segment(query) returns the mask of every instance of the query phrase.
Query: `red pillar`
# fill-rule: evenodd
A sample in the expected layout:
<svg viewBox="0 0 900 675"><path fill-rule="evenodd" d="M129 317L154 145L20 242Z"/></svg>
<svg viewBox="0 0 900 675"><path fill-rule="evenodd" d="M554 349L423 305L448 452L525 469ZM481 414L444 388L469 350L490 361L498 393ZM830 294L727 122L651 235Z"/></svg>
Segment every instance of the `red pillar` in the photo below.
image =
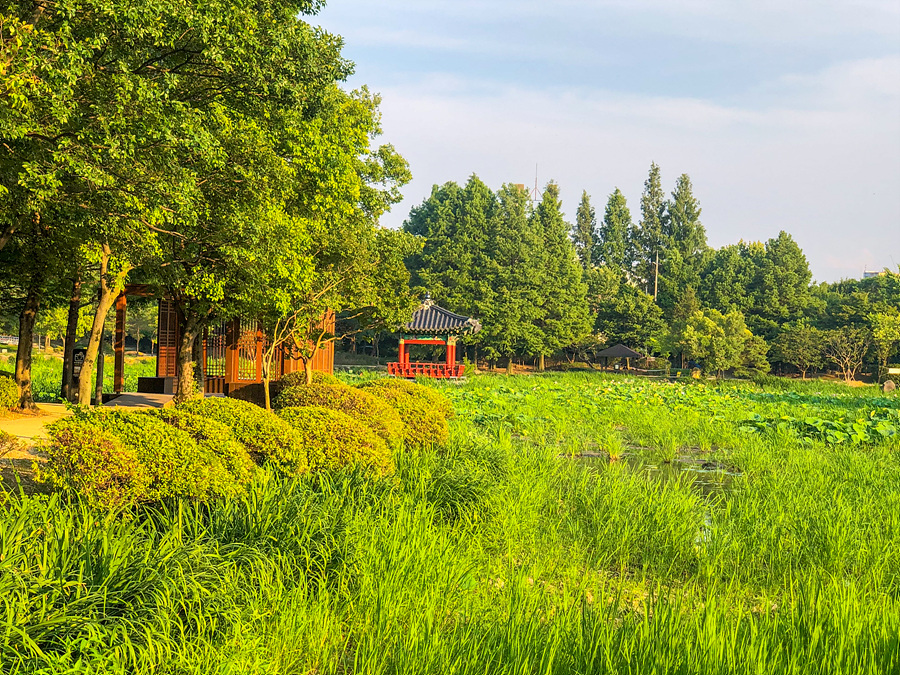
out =
<svg viewBox="0 0 900 675"><path fill-rule="evenodd" d="M124 392L124 368L125 338L126 307L127 305L126 296L123 292L116 300L116 311L114 345L114 392L118 394Z"/></svg>
<svg viewBox="0 0 900 675"><path fill-rule="evenodd" d="M407 363L407 358L405 340L401 338L399 341L399 358L398 358L401 368Z"/></svg>

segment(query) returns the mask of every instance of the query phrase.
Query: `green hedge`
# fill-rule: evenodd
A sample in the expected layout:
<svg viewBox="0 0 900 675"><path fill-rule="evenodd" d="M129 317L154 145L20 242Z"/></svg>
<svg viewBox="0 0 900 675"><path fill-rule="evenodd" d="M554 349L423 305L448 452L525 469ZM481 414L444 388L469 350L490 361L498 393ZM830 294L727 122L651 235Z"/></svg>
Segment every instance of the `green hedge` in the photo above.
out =
<svg viewBox="0 0 900 675"><path fill-rule="evenodd" d="M221 422L231 429L235 438L251 452L264 456L285 472L292 475L300 475L308 472L309 466L307 455L302 440L294 429L282 419L260 407L248 402L226 397L210 397L191 400L180 405L177 409Z"/></svg>
<svg viewBox="0 0 900 675"><path fill-rule="evenodd" d="M391 474L395 468L387 443L367 425L342 412L326 408L309 406L282 408L278 414L300 434L307 449L312 470L332 470L352 466L357 466L370 470L379 475Z"/></svg>
<svg viewBox="0 0 900 675"><path fill-rule="evenodd" d="M82 495L89 503L110 508L147 500L150 476L138 460L134 449L123 444L114 433L103 429L91 421L72 418L56 423L49 429L50 441L46 448L47 462L37 466L36 479L53 487Z"/></svg>
<svg viewBox="0 0 900 675"><path fill-rule="evenodd" d="M245 446L236 439L231 429L225 424L214 419L195 414L183 409L173 408L164 408L152 412L165 422L188 433L203 451L218 457L237 485L244 485L252 479L257 469Z"/></svg>
<svg viewBox="0 0 900 675"><path fill-rule="evenodd" d="M432 407L421 397L408 393L400 388L391 386L376 386L372 385L358 390L368 392L381 398L395 409L399 415L404 425L404 441L407 448L414 449L420 449L434 444L439 445L445 444L449 435L449 429L447 419L444 413Z"/></svg>
<svg viewBox="0 0 900 675"><path fill-rule="evenodd" d="M397 377L384 377L358 385L362 389L368 389L377 387L391 389L404 392L420 400L422 406L440 413L447 419L453 419L455 415L455 410L450 400L440 392L428 386Z"/></svg>
<svg viewBox="0 0 900 675"><path fill-rule="evenodd" d="M11 373L0 372L0 411L4 411L16 407L18 403L19 397L18 387Z"/></svg>
<svg viewBox="0 0 900 675"><path fill-rule="evenodd" d="M296 371L284 375L279 381L285 387L302 386L306 386L306 376L305 371ZM335 375L313 371L313 384L341 384L341 382Z"/></svg>
<svg viewBox="0 0 900 675"><path fill-rule="evenodd" d="M83 411L54 423L50 428L49 462L42 474L51 484L68 486L83 494L94 492L99 495L107 491L106 482L120 485L121 501L157 501L173 497L185 497L202 499L234 493L238 488L234 478L225 467L221 459L207 447L201 446L186 432L168 424L152 413L136 411L126 412L101 410ZM91 434L100 440L93 442Z"/></svg>
<svg viewBox="0 0 900 675"><path fill-rule="evenodd" d="M342 412L370 427L391 446L397 445L406 436L401 418L391 405L387 404L383 399L366 391L345 385L314 384L307 386L294 386L284 389L273 404L276 409L313 406L326 408Z"/></svg>

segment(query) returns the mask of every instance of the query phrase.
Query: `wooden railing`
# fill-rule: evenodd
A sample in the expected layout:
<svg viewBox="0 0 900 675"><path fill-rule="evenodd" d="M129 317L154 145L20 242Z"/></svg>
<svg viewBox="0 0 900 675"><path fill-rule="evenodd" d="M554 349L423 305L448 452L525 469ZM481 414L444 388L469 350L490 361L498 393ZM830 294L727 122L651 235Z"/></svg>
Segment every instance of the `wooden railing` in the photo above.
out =
<svg viewBox="0 0 900 675"><path fill-rule="evenodd" d="M449 366L447 364L435 363L421 363L415 362L403 363L393 362L387 364L389 374L401 377L410 378L421 376L435 378L458 378L463 375L464 364Z"/></svg>

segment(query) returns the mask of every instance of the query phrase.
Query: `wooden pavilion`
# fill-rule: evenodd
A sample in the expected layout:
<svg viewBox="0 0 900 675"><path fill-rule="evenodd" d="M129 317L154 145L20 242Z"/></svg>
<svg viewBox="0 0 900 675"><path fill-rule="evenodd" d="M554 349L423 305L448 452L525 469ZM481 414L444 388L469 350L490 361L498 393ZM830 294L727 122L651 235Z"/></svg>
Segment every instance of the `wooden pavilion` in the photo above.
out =
<svg viewBox="0 0 900 675"><path fill-rule="evenodd" d="M625 359L626 365L626 369L630 369L630 360L635 359L642 358L641 354L621 344L618 344L596 353L596 357L604 359L604 367L608 366L609 359L614 358Z"/></svg>
<svg viewBox="0 0 900 675"><path fill-rule="evenodd" d="M481 325L476 319L456 314L436 305L430 298L426 299L413 314L411 320L401 328L399 339L399 355L398 362L388 363L388 371L391 375L408 378L423 376L435 378L457 378L462 376L464 366L456 363L456 345L458 336L477 333L481 330ZM446 349L446 362L441 363L410 362L407 347L413 344L444 345Z"/></svg>
<svg viewBox="0 0 900 675"><path fill-rule="evenodd" d="M236 318L210 328L203 333L201 362L203 368L205 393L231 395L244 387L262 384L263 352L266 338L258 322ZM177 383L177 350L181 335L180 324L174 304L170 299L160 298L158 313L158 345L155 377L138 378L138 392L174 394ZM114 372L114 393L124 393L124 367L127 296L151 297L155 295L149 286L129 284L117 299L114 344L115 367ZM287 373L303 370L302 361L282 352L277 354L272 381L276 381ZM319 372L333 373L334 347L332 342L325 347L319 350L313 360L313 369ZM332 311L322 318L328 330L334 331L335 316Z"/></svg>

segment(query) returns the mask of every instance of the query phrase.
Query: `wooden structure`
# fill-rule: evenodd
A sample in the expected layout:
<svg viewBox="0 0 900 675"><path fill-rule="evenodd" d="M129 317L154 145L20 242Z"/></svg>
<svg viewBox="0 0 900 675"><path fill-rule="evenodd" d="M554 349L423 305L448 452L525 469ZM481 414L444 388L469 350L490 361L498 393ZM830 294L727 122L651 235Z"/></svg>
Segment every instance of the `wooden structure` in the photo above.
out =
<svg viewBox="0 0 900 675"><path fill-rule="evenodd" d="M399 355L398 362L388 363L388 371L391 375L408 378L419 376L438 378L457 378L462 376L464 366L456 363L456 349L458 335L477 333L482 327L476 319L455 314L434 304L431 299L427 298L414 313L410 322L403 326L399 341ZM444 345L446 349L446 363L410 362L407 347L412 344Z"/></svg>
<svg viewBox="0 0 900 675"><path fill-rule="evenodd" d="M604 367L608 366L609 359L614 358L624 358L626 362L626 369L630 369L630 359L635 358L642 358L641 354L621 344L618 344L603 350L597 353L596 356L604 359Z"/></svg>
<svg viewBox="0 0 900 675"><path fill-rule="evenodd" d="M262 383L264 347L267 339L257 322L236 318L207 329L203 334L201 363L204 370L205 392L229 395L246 386ZM174 394L177 381L177 351L181 336L180 324L174 304L170 299L159 299L158 320L158 346L155 378L139 378L138 391L149 393ZM115 366L114 373L114 393L124 393L124 366L127 296L154 296L152 291L148 286L128 285L116 300L116 325L114 341ZM280 351L276 356L272 381L276 381L287 373L303 370L303 362ZM333 373L334 345L329 343L317 352L313 360L313 369L319 372ZM323 319L327 330L334 332L335 314L330 311Z"/></svg>

